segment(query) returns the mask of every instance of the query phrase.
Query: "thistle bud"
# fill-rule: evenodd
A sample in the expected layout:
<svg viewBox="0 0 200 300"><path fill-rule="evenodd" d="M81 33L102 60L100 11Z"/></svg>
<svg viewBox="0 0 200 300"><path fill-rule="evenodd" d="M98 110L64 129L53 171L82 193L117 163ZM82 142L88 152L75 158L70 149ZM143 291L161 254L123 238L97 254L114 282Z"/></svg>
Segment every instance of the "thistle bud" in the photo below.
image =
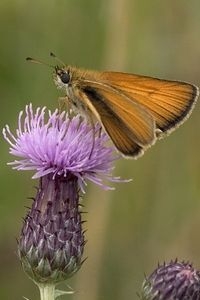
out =
<svg viewBox="0 0 200 300"><path fill-rule="evenodd" d="M143 284L142 291L142 295L141 299L146 300L200 300L200 272L194 269L192 265L188 263L183 262L179 262L176 260L167 264L165 263L157 268L150 276L146 278Z"/></svg>

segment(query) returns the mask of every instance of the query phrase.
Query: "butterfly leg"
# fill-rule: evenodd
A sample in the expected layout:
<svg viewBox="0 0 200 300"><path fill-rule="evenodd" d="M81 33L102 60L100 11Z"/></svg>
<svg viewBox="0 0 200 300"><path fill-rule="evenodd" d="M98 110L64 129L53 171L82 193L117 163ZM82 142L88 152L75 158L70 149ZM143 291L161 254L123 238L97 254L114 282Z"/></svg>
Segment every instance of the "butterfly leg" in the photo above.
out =
<svg viewBox="0 0 200 300"><path fill-rule="evenodd" d="M99 139L101 137L102 129L102 127L100 127L99 130Z"/></svg>
<svg viewBox="0 0 200 300"><path fill-rule="evenodd" d="M66 102L66 101L65 97L59 97L58 100L58 105L59 113L61 113L63 109Z"/></svg>
<svg viewBox="0 0 200 300"><path fill-rule="evenodd" d="M91 157L94 149L95 143L95 133L96 135L95 130L95 126L94 121L91 115L90 114L88 115L92 130L92 145L89 156L89 160Z"/></svg>
<svg viewBox="0 0 200 300"><path fill-rule="evenodd" d="M65 97L59 97L58 100L59 109L59 113L61 113L65 106L67 106L67 110L66 108L69 117L70 119L71 113L71 104L69 99L66 95Z"/></svg>
<svg viewBox="0 0 200 300"><path fill-rule="evenodd" d="M80 114L79 117L79 122L77 127L77 131L79 129L82 122L83 122L83 118Z"/></svg>

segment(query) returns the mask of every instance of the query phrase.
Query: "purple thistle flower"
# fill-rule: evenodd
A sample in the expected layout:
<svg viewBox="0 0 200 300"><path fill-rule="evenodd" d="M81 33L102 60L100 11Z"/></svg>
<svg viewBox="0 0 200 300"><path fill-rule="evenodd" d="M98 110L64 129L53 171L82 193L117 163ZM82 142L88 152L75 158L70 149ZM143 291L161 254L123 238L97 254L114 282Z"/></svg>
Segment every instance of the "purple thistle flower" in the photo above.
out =
<svg viewBox="0 0 200 300"><path fill-rule="evenodd" d="M119 181L119 177L112 177L113 166L112 165L113 161L119 157L115 154L114 156L114 148L106 146L109 137L104 133L99 133L100 127L96 124L95 129L85 123L77 116L70 120L65 112L60 113L56 109L54 113L48 112L49 119L45 121L45 116L46 108L38 108L34 114L31 103L29 106L26 106L26 116L22 121L23 111L19 113L18 128L15 135L10 131L8 124L3 130L4 137L10 145L10 153L20 158L10 163L14 169L21 170L37 170L32 178L39 178L48 174L52 174L54 179L56 175L62 175L65 177L70 173L78 178L79 187L84 191L85 180L87 179L101 186L105 189L114 189L102 183L102 177L111 181ZM95 130L95 138L92 131ZM94 146L91 154L93 143L94 141Z"/></svg>
<svg viewBox="0 0 200 300"><path fill-rule="evenodd" d="M179 262L175 260L157 267L150 276L146 278L143 284L141 300L200 300L200 272L194 269L192 265L188 263L184 262Z"/></svg>
<svg viewBox="0 0 200 300"><path fill-rule="evenodd" d="M40 287L46 285L53 285L72 276L82 265L82 258L85 241L82 226L81 214L79 201L80 191L84 192L84 187L87 179L99 185L105 189L112 189L103 183L102 178L112 181L119 181L118 177L112 177L113 161L118 157L114 152L114 147L107 146L108 138L105 133L100 132L100 128L98 124L93 128L83 121L78 115L70 120L65 112L59 113L57 109L52 113L48 110L48 116L45 115L47 108L38 108L34 113L31 103L26 109L26 114L23 120L23 112L19 113L18 128L15 134L11 132L8 125L3 129L4 137L10 145L10 153L18 157L18 159L10 163L14 169L21 170L35 170L34 178L39 178L39 186L31 208L25 218L18 245L19 256L23 267L25 271Z"/></svg>

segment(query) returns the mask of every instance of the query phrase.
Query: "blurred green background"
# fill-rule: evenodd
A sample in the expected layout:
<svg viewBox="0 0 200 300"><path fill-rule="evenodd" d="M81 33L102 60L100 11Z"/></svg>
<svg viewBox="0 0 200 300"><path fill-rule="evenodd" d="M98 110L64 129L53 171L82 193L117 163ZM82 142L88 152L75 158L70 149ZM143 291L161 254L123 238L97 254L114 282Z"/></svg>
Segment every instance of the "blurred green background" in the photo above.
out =
<svg viewBox="0 0 200 300"><path fill-rule="evenodd" d="M137 0L45 0L41 1L9 0L0 0L0 7L0 66L1 128L6 124L16 129L18 112L30 101L35 107L39 105L54 109L57 105L58 92L53 84L51 70L44 66L29 64L24 60L28 55L54 64L48 53L52 51L67 63L87 68L102 70L118 70L164 78L177 79L200 85L200 0L141 1ZM69 285L77 292L68 299L79 300L136 299L145 274L149 274L156 267L157 263L176 258L192 261L196 267L200 268L200 124L200 105L198 102L191 117L184 125L169 137L159 142L137 161L119 160L114 173L124 178L134 178L131 183L114 184L116 191L106 192L89 184L84 200L87 212L86 234L87 244L85 250L86 261L79 272L69 281ZM40 299L35 285L24 275L16 255L16 238L19 234L26 208L31 202L26 198L34 195L37 182L31 179L32 172L15 172L5 164L13 159L8 153L8 145L1 137L0 182L1 186L0 191L0 295L1 299L17 300L25 296L31 299Z"/></svg>

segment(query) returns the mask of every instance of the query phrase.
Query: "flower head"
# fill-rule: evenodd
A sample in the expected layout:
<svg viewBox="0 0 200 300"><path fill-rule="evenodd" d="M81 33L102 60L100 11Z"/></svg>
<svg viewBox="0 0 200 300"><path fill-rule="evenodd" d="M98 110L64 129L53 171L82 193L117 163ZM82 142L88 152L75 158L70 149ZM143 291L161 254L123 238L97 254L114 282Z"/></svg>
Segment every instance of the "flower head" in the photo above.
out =
<svg viewBox="0 0 200 300"><path fill-rule="evenodd" d="M70 173L77 177L79 186L83 192L86 179L94 182L106 189L111 189L102 182L102 177L108 180L118 180L119 178L111 176L113 168L112 163L118 157L113 154L115 148L106 146L108 139L107 135L101 131L98 124L93 128L80 119L80 115L70 119L64 111L60 115L57 109L52 114L50 110L47 117L46 108L39 108L34 112L31 103L25 110L26 116L23 120L23 111L19 112L18 127L14 135L7 124L3 131L3 135L10 145L10 153L20 158L10 163L14 169L21 170L35 170L34 178L39 178L48 174L56 175L62 175L65 177Z"/></svg>
<svg viewBox="0 0 200 300"><path fill-rule="evenodd" d="M188 263L183 262L179 262L175 260L157 267L157 269L148 277L144 280L142 291L142 295L141 299L146 300L200 300L200 272L194 269L192 265Z"/></svg>

